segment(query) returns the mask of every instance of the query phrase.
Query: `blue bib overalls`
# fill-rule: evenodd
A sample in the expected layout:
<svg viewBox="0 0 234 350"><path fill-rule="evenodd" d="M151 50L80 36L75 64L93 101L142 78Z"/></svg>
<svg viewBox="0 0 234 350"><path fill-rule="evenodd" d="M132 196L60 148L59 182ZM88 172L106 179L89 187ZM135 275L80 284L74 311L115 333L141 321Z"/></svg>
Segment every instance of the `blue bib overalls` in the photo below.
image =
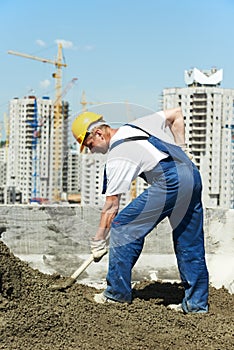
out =
<svg viewBox="0 0 234 350"><path fill-rule="evenodd" d="M177 260L178 267L185 291L185 295L182 304L183 312L208 312L208 273L205 258L203 223L203 210L201 200L202 183L198 169L178 146L164 142L154 136L148 134L147 140L159 150L167 154L167 158L163 160L153 169L140 175L151 185L119 213L112 222L110 238L109 257L109 267L107 277L107 287L103 294L109 298L121 302L128 302L132 301L131 278L131 272L142 250L145 237L154 227L167 216L172 227L174 248ZM117 141L112 145L111 149L123 142L132 141L130 138ZM134 125L129 126L139 128Z"/></svg>

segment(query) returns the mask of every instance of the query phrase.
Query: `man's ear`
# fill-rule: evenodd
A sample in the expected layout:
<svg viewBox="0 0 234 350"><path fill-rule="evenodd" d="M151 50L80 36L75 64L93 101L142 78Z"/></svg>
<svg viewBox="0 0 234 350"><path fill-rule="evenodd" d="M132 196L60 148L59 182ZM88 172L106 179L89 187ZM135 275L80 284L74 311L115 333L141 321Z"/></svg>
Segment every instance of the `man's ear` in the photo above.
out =
<svg viewBox="0 0 234 350"><path fill-rule="evenodd" d="M100 137L102 136L103 138L104 133L103 135L103 130L98 128L94 131L96 132L94 133Z"/></svg>

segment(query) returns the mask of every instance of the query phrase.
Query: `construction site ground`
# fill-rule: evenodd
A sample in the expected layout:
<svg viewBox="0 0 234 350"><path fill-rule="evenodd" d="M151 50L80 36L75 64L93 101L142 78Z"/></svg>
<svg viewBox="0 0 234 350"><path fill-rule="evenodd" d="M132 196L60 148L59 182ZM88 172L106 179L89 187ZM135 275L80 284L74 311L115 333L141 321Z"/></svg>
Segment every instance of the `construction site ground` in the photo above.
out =
<svg viewBox="0 0 234 350"><path fill-rule="evenodd" d="M224 288L216 289L210 286L209 307L209 314L192 314L186 315L167 309L168 304L180 302L183 296L183 289L180 284L144 281L137 283L134 287L134 296L132 304L95 304L92 300L94 294L101 291L94 288L77 283L63 291L52 291L48 288L61 278L56 274L44 274L38 270L32 268L25 262L14 256L6 245L0 240L0 349L19 350L44 350L105 349L125 350L156 349L189 349L230 350L234 348L234 296Z"/></svg>

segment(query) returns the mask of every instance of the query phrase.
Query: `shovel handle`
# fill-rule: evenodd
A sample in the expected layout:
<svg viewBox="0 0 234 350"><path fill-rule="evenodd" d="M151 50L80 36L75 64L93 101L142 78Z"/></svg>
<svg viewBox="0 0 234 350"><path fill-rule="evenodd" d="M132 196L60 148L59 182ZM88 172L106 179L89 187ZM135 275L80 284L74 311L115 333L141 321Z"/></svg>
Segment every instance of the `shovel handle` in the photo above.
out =
<svg viewBox="0 0 234 350"><path fill-rule="evenodd" d="M93 254L91 254L88 259L84 261L82 265L71 275L71 278L76 280L83 271L92 263L94 259L93 258Z"/></svg>

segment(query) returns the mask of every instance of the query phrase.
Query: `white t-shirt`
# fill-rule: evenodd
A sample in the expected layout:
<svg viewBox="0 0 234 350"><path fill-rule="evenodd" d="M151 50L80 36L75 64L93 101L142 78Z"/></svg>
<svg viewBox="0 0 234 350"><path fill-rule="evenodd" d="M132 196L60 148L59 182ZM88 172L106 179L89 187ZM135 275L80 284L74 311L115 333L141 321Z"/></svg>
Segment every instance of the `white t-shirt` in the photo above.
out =
<svg viewBox="0 0 234 350"><path fill-rule="evenodd" d="M135 140L122 143L115 147L108 153L106 165L107 183L107 187L106 194L107 196L125 193L130 189L131 183L137 176L143 172L152 170L161 160L168 157L168 155L158 150L147 140ZM165 119L164 111L162 111L135 120L129 123L141 127L142 129L164 141L175 144L172 135L166 134ZM125 125L120 127L113 137L111 138L110 147L116 141L133 136L147 136L147 134L138 129L129 126Z"/></svg>

